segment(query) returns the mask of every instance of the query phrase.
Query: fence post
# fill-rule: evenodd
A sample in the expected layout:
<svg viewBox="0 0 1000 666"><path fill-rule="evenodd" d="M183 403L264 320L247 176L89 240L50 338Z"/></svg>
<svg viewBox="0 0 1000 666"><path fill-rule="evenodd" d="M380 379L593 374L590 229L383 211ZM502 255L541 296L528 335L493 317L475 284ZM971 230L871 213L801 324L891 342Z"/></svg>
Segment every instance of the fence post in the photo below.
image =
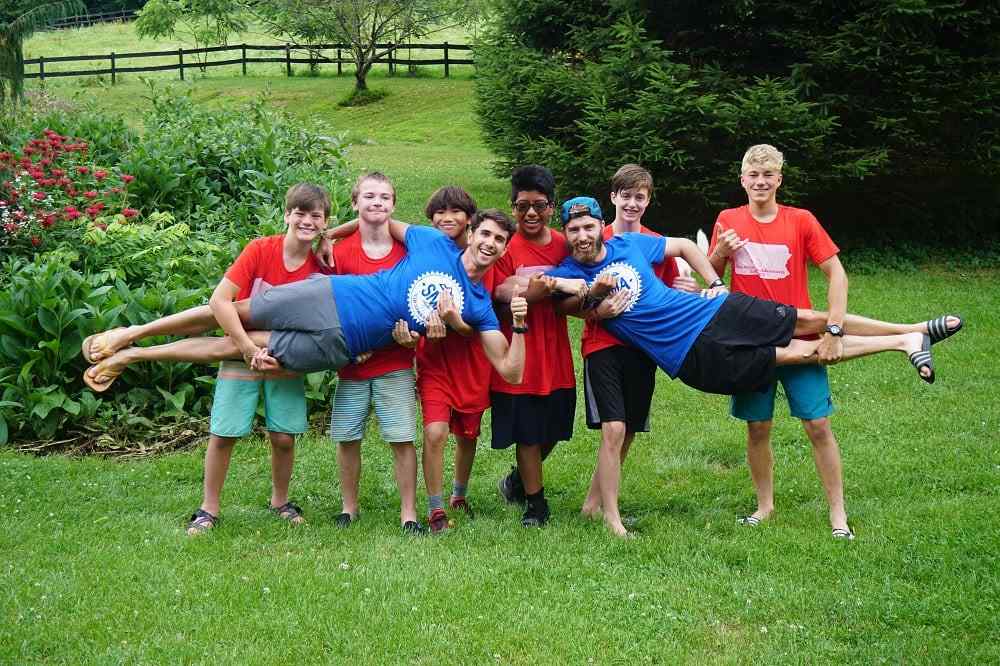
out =
<svg viewBox="0 0 1000 666"><path fill-rule="evenodd" d="M291 65L290 48L290 44L286 43L285 45L286 65L286 76L291 77L292 75Z"/></svg>
<svg viewBox="0 0 1000 666"><path fill-rule="evenodd" d="M39 76L41 81L44 82L45 78L44 61L44 56L39 56Z"/></svg>
<svg viewBox="0 0 1000 666"><path fill-rule="evenodd" d="M183 48L178 48L179 68L180 80L184 81L184 69L183 52Z"/></svg>
<svg viewBox="0 0 1000 666"><path fill-rule="evenodd" d="M111 79L112 85L116 85L116 59L115 52L111 52L110 56L111 68Z"/></svg>
<svg viewBox="0 0 1000 666"><path fill-rule="evenodd" d="M242 46L242 75L245 76L247 75L247 46L245 42Z"/></svg>
<svg viewBox="0 0 1000 666"><path fill-rule="evenodd" d="M449 46L447 40L444 44L444 75L447 79L450 73L449 68Z"/></svg>
<svg viewBox="0 0 1000 666"><path fill-rule="evenodd" d="M339 77L342 73L342 53L340 47L337 50L337 73Z"/></svg>

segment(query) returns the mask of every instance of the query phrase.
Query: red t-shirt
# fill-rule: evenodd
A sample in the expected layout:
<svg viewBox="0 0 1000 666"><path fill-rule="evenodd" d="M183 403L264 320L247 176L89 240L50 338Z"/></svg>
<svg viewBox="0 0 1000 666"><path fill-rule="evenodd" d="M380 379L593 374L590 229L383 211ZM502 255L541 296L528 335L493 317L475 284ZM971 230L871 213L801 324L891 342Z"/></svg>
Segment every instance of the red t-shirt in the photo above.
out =
<svg viewBox="0 0 1000 666"><path fill-rule="evenodd" d="M597 321L593 320L586 320L581 339L581 353L583 357L604 349L623 344ZM654 267L654 272L665 285L670 286L679 274L675 258L670 257ZM607 240L613 237L614 233L612 225L606 225L603 230L603 238ZM655 236L661 235L646 227L641 225L639 233Z"/></svg>
<svg viewBox="0 0 1000 666"><path fill-rule="evenodd" d="M555 389L575 388L575 376L565 316L556 315L553 299L548 299L529 305L526 323L530 331L525 336L526 355L523 382L517 386L504 381L496 371L492 371L491 390L513 394L548 395ZM529 276L557 267L568 254L564 234L551 229L551 241L544 246L528 241L520 233L515 233L505 253L494 266L494 284L499 285L513 274ZM512 334L510 322L501 320L501 329L509 341Z"/></svg>
<svg viewBox="0 0 1000 666"><path fill-rule="evenodd" d="M334 244L334 269L336 274L366 275L392 268L406 255L406 246L393 239L392 249L386 256L379 259L373 259L365 253L362 242L361 233L358 231ZM374 352L370 358L361 364L350 364L340 369L337 373L341 379L354 380L368 380L394 371L411 368L413 364L414 351L394 343Z"/></svg>
<svg viewBox="0 0 1000 666"><path fill-rule="evenodd" d="M479 332L474 333L470 336L464 336L450 331L443 340L427 340L425 336L419 339L416 355L417 365L417 386L422 399L443 402L458 412L479 413L490 406L489 396L491 365L482 349ZM482 282L487 291L492 292L494 285L492 268L484 276Z"/></svg>
<svg viewBox="0 0 1000 666"><path fill-rule="evenodd" d="M238 286L237 300L247 299L271 287L307 279L310 275L323 272L323 268L313 253L310 252L303 264L293 271L288 271L285 266L283 256L283 247L284 235L274 235L253 240L245 247L236 260L225 273L225 277Z"/></svg>
<svg viewBox="0 0 1000 666"><path fill-rule="evenodd" d="M719 215L713 229L710 252L716 247L719 233L733 228L741 238L750 241L726 260L732 267L731 289L754 297L763 298L801 308L811 309L808 285L807 260L818 265L837 254L839 249L812 214L807 210L779 205L776 218L768 223L760 223L751 216L748 206L724 210Z"/></svg>

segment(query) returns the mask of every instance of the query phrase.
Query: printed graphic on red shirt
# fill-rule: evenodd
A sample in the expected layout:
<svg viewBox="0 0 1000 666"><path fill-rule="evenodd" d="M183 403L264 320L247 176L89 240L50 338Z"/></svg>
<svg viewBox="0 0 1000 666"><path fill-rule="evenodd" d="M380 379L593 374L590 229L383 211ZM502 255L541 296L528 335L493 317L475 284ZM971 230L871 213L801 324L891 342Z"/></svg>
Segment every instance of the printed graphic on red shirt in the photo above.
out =
<svg viewBox="0 0 1000 666"><path fill-rule="evenodd" d="M334 272L339 275L362 275L371 274L394 267L406 254L406 246L393 239L391 252L380 258L372 258L365 252L360 231L334 244ZM338 371L338 376L343 379L352 380L366 380L381 376L387 373L413 367L414 351L394 343L379 350L368 350L375 352L364 363L347 365Z"/></svg>
<svg viewBox="0 0 1000 666"><path fill-rule="evenodd" d="M734 253L732 260L735 274L743 276L750 275L757 276L764 280L779 280L789 276L788 263L791 257L791 252L787 245L759 243L751 241Z"/></svg>
<svg viewBox="0 0 1000 666"><path fill-rule="evenodd" d="M565 316L557 315L551 298L529 305L526 323L529 330L525 337L526 358L523 380L519 385L509 384L493 370L490 390L513 394L546 395L557 389L575 387L575 376ZM547 245L537 245L515 232L506 252L494 266L494 279L497 287L513 274L529 276L557 267L567 255L566 242L563 233L550 229L551 239ZM510 319L501 321L502 332L510 340L512 334Z"/></svg>

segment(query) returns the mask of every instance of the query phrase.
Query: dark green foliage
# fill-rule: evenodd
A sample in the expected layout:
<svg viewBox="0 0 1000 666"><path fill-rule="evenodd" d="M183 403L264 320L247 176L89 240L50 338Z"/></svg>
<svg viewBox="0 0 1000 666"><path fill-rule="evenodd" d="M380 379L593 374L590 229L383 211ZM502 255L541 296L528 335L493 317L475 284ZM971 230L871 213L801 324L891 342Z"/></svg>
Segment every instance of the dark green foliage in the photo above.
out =
<svg viewBox="0 0 1000 666"><path fill-rule="evenodd" d="M1000 197L1000 6L987 2L954 4L901 0L890 2L662 2L577 0L533 2L510 0L501 3L492 35L478 52L478 109L487 142L501 157L499 173L526 161L542 162L554 168L563 195L584 191L606 195L608 178L620 164L636 160L652 170L659 190L658 211L672 230L708 225L719 208L745 201L737 180L740 156L749 144L775 143L787 156L783 200L815 208L827 225L839 231L869 231L875 225L890 235L918 229L936 239L956 237L973 229L995 230ZM941 215L956 216L962 224L937 225Z"/></svg>

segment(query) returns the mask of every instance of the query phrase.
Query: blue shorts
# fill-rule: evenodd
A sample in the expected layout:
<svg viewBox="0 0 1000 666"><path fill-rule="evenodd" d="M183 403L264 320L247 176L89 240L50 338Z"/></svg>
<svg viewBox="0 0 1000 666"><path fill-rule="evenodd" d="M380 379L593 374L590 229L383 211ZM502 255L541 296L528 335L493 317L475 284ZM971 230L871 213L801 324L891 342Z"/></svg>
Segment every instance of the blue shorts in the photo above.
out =
<svg viewBox="0 0 1000 666"><path fill-rule="evenodd" d="M776 380L766 391L742 393L731 397L731 415L745 421L768 421L773 419L774 406L777 383L781 383L788 402L791 415L800 419L809 420L827 417L834 411L829 385L826 367L821 365L789 365L775 368Z"/></svg>
<svg viewBox="0 0 1000 666"><path fill-rule="evenodd" d="M308 430L307 411L304 387L304 377L293 373L285 373L265 379L261 373L249 369L243 362L225 361L220 366L211 413L210 432L217 436L231 438L243 437L250 433L256 412L260 395L263 388L266 429L270 432L301 434Z"/></svg>

